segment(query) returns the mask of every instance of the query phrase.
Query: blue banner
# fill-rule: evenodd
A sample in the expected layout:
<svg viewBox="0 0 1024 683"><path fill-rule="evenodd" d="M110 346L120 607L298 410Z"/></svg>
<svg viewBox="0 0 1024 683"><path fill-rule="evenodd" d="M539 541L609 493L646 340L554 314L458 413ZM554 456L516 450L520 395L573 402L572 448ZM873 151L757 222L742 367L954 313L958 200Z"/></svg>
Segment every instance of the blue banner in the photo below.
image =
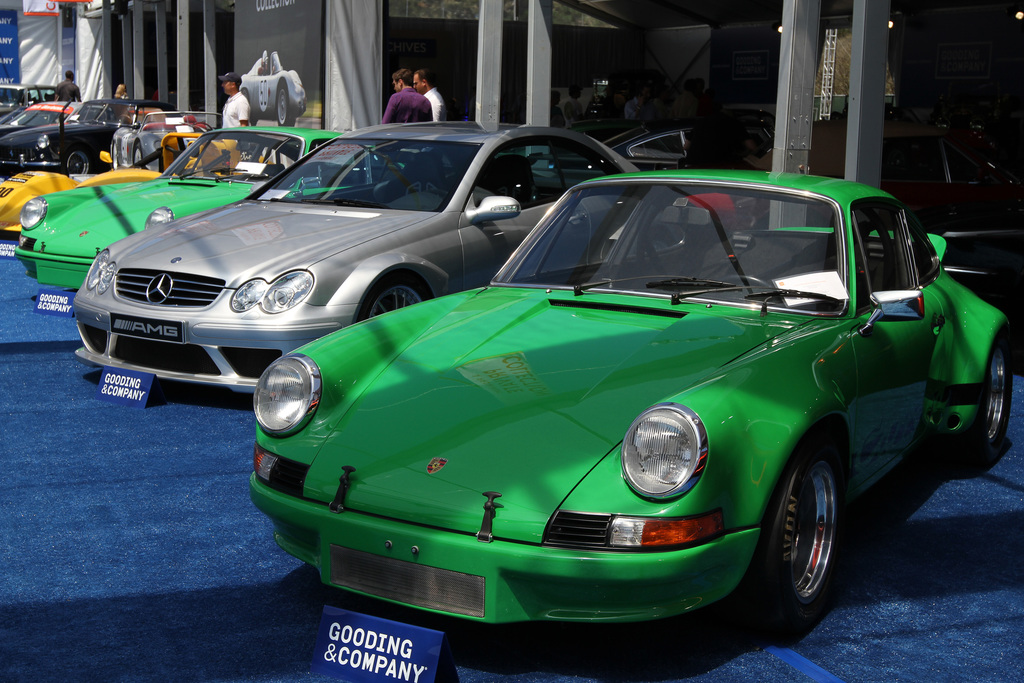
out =
<svg viewBox="0 0 1024 683"><path fill-rule="evenodd" d="M0 84L21 82L20 73L19 46L17 16L17 10L0 10Z"/></svg>
<svg viewBox="0 0 1024 683"><path fill-rule="evenodd" d="M163 403L163 396L153 374L124 369L116 369L104 366L97 390L96 399L135 408L146 408L149 403Z"/></svg>
<svg viewBox="0 0 1024 683"><path fill-rule="evenodd" d="M76 292L71 291L52 289L40 289L36 297L35 313L59 317L73 317L73 300Z"/></svg>
<svg viewBox="0 0 1024 683"><path fill-rule="evenodd" d="M459 680L445 633L326 606L323 611L310 671L358 683L369 683L402 681L410 683L427 683Z"/></svg>

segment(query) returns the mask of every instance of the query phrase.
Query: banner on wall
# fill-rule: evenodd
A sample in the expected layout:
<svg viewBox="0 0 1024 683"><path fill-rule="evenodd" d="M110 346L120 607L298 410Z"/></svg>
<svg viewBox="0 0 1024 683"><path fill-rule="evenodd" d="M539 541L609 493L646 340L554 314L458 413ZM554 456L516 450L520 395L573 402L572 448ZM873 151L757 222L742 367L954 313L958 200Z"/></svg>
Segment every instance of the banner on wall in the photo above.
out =
<svg viewBox="0 0 1024 683"><path fill-rule="evenodd" d="M217 67L220 73L235 71L241 75L242 81L240 89L247 98L250 106L250 124L255 125L282 125L321 128L323 115L322 88L324 63L322 51L323 3L319 0L235 0L235 64Z"/></svg>
<svg viewBox="0 0 1024 683"><path fill-rule="evenodd" d="M23 0L23 13L27 16L59 16L61 3L86 3L91 0Z"/></svg>
<svg viewBox="0 0 1024 683"><path fill-rule="evenodd" d="M20 74L19 43L17 10L0 10L0 83L21 83Z"/></svg>

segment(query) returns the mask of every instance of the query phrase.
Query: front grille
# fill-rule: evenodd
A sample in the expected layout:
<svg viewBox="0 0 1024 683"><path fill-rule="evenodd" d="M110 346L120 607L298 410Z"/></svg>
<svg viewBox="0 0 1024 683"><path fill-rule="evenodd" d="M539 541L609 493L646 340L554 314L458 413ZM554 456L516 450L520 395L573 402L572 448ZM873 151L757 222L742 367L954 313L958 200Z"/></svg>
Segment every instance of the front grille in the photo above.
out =
<svg viewBox="0 0 1024 683"><path fill-rule="evenodd" d="M212 303L224 288L225 280L196 275L155 270L137 269L123 269L118 271L115 282L115 286L117 295L130 300L164 306L200 307ZM154 301L148 294L150 287L156 279L163 275L170 276L171 285L164 301Z"/></svg>
<svg viewBox="0 0 1024 683"><path fill-rule="evenodd" d="M143 367L182 373L220 375L220 371L203 347L190 344L180 344L120 336L111 352L112 356L129 363Z"/></svg>
<svg viewBox="0 0 1024 683"><path fill-rule="evenodd" d="M269 484L274 489L296 497L302 497L304 481L309 465L290 460L279 456L270 473Z"/></svg>
<svg viewBox="0 0 1024 683"><path fill-rule="evenodd" d="M225 357L238 375L244 377L259 378L263 372L271 363L282 355L279 349L260 349L233 347L221 347L220 351Z"/></svg>
<svg viewBox="0 0 1024 683"><path fill-rule="evenodd" d="M330 579L332 584L407 604L466 616L481 617L485 616L485 581L483 577L418 564L331 545L330 551L331 563Z"/></svg>
<svg viewBox="0 0 1024 683"><path fill-rule="evenodd" d="M580 548L607 548L611 515L607 514L586 513L558 510L551 520L545 533L544 544L550 546Z"/></svg>

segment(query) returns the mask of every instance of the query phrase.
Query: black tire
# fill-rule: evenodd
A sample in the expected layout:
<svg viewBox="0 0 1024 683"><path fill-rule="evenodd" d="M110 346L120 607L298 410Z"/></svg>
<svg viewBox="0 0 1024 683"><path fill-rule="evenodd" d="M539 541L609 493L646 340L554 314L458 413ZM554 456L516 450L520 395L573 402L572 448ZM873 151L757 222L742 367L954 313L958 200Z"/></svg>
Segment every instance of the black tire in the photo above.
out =
<svg viewBox="0 0 1024 683"><path fill-rule="evenodd" d="M1010 344L1005 336L1001 336L994 342L989 354L986 374L982 382L981 394L977 416L971 426L951 444L952 448L947 451L960 460L974 466L989 467L1002 456L1009 419L1012 396L1012 377Z"/></svg>
<svg viewBox="0 0 1024 683"><path fill-rule="evenodd" d="M133 144L131 162L130 166L138 167L143 157L142 151L140 143L137 141Z"/></svg>
<svg viewBox="0 0 1024 683"><path fill-rule="evenodd" d="M370 289L365 298L357 317L357 322L394 310L418 303L431 298L431 294L419 279L409 274L397 274L384 277Z"/></svg>
<svg viewBox="0 0 1024 683"><path fill-rule="evenodd" d="M807 631L822 617L828 605L844 519L845 476L839 453L834 444L822 436L811 435L801 443L776 487L762 521L761 532L750 566L733 598L754 627L793 634Z"/></svg>
<svg viewBox="0 0 1024 683"><path fill-rule="evenodd" d="M88 148L81 145L77 145L70 148L66 151L62 161L63 167L67 175L88 174L98 172L97 164Z"/></svg>

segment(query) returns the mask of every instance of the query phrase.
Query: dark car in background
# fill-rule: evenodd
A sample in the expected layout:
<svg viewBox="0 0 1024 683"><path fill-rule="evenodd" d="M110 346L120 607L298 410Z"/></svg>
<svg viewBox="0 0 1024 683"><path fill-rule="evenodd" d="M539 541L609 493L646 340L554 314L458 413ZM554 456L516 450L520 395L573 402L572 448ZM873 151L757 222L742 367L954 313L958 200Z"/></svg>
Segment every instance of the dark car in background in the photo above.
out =
<svg viewBox="0 0 1024 683"><path fill-rule="evenodd" d="M40 102L53 100L55 95L55 86L51 85L8 83L0 85L0 113L5 113L23 107Z"/></svg>
<svg viewBox="0 0 1024 683"><path fill-rule="evenodd" d="M0 176L9 177L25 170L63 172L70 175L99 173L110 169L110 164L100 160L100 151L109 151L114 133L123 126L137 126L145 114L155 111L176 109L172 104L150 100L116 99L102 99L85 102L76 114L63 124L53 124L9 133L0 138Z"/></svg>
<svg viewBox="0 0 1024 683"><path fill-rule="evenodd" d="M1010 320L1013 328L1019 329L1019 325L1024 324L1024 200L953 204L925 208L915 212L928 232L942 236L947 242L947 251L944 261L945 268L955 279L971 289L983 299L1002 310Z"/></svg>

